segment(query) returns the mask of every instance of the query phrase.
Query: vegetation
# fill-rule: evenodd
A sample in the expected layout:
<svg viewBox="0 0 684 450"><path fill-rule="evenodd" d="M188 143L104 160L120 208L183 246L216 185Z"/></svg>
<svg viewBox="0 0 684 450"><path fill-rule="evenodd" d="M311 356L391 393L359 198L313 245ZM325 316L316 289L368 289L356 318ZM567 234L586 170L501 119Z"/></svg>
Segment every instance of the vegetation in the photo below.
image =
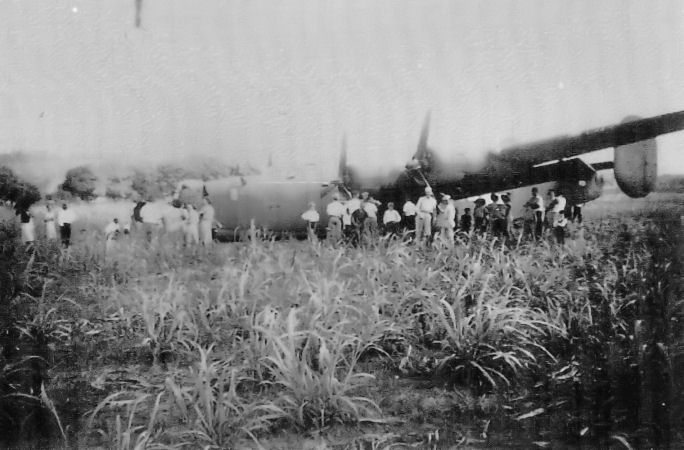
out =
<svg viewBox="0 0 684 450"><path fill-rule="evenodd" d="M94 197L94 193L97 185L97 178L90 168L86 166L80 166L67 171L65 180L60 187L60 189L84 200L88 200Z"/></svg>
<svg viewBox="0 0 684 450"><path fill-rule="evenodd" d="M15 288L5 294L12 304L9 329L15 330L12 346L24 352L0 361L1 411L22 419L23 429L6 424L5 430L29 432L68 447L163 448L327 448L385 448L400 443L428 448L502 447L513 442L525 448L584 444L589 446L662 447L682 441L677 429L666 426L684 420L682 378L674 374L684 368L682 329L684 312L678 289L677 234L682 203L680 197L644 215L639 212L589 220L582 239L574 239L563 249L549 242L525 243L508 248L475 236L452 249L419 249L393 240L365 248L335 248L318 242L256 242L185 250L175 235L159 236L150 243L136 234L120 240L106 256L99 231L107 218L83 220L73 228L83 229L69 253L41 240L28 254L10 233L3 240L12 244L2 256L15 267ZM21 369L35 383L21 386L11 382L11 372ZM13 433L1 434L8 446Z"/></svg>

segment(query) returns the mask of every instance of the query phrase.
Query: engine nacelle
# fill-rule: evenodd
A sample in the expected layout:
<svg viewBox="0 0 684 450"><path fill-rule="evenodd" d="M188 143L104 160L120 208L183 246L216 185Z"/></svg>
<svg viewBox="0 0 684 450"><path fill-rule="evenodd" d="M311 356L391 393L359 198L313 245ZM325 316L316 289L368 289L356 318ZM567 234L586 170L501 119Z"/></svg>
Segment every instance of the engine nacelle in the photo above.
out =
<svg viewBox="0 0 684 450"><path fill-rule="evenodd" d="M624 193L631 197L636 198L644 197L653 190L656 182L657 174L657 146L655 138L621 146L615 148L614 161L614 174L618 185Z"/></svg>

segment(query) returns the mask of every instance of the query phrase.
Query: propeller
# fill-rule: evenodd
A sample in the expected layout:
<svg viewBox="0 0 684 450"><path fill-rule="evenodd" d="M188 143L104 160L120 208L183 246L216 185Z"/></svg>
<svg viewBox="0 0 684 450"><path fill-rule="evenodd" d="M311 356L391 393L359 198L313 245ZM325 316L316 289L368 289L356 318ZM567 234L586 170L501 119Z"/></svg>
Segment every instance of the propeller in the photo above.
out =
<svg viewBox="0 0 684 450"><path fill-rule="evenodd" d="M431 187L424 173L428 173L433 169L434 157L432 152L427 145L431 115L431 111L428 111L425 118L421 132L416 152L410 161L405 166L406 172L414 181L418 182L413 176L416 172L420 177L427 187Z"/></svg>
<svg viewBox="0 0 684 450"><path fill-rule="evenodd" d="M322 198L329 194L333 189L344 190L350 197L351 195L350 189L348 187L352 182L352 178L350 170L347 164L347 144L346 133L342 139L340 157L338 165L338 178L324 185L327 189L322 190L320 196Z"/></svg>

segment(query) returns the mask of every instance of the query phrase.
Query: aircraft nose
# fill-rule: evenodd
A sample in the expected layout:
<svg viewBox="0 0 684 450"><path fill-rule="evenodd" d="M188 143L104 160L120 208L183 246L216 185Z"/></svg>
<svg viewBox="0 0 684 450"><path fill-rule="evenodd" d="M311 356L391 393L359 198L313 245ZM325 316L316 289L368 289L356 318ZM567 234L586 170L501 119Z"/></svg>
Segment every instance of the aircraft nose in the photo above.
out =
<svg viewBox="0 0 684 450"><path fill-rule="evenodd" d="M415 159L411 159L410 161L406 163L405 168L408 170L415 170L420 168L420 163L419 161Z"/></svg>

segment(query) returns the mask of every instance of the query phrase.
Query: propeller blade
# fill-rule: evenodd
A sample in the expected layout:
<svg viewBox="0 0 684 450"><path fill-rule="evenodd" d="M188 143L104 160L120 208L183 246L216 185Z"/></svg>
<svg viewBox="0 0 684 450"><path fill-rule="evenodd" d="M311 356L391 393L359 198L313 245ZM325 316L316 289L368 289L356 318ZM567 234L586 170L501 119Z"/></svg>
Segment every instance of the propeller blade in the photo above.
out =
<svg viewBox="0 0 684 450"><path fill-rule="evenodd" d="M349 183L350 179L349 172L347 164L347 141L346 134L344 134L342 140L340 157L338 169L338 176L341 181L345 184Z"/></svg>
<svg viewBox="0 0 684 450"><path fill-rule="evenodd" d="M427 144L428 139L429 135L429 131L431 115L431 111L428 111L425 118L421 132L416 153L415 154L414 159L422 161L426 159L428 155L429 151Z"/></svg>

